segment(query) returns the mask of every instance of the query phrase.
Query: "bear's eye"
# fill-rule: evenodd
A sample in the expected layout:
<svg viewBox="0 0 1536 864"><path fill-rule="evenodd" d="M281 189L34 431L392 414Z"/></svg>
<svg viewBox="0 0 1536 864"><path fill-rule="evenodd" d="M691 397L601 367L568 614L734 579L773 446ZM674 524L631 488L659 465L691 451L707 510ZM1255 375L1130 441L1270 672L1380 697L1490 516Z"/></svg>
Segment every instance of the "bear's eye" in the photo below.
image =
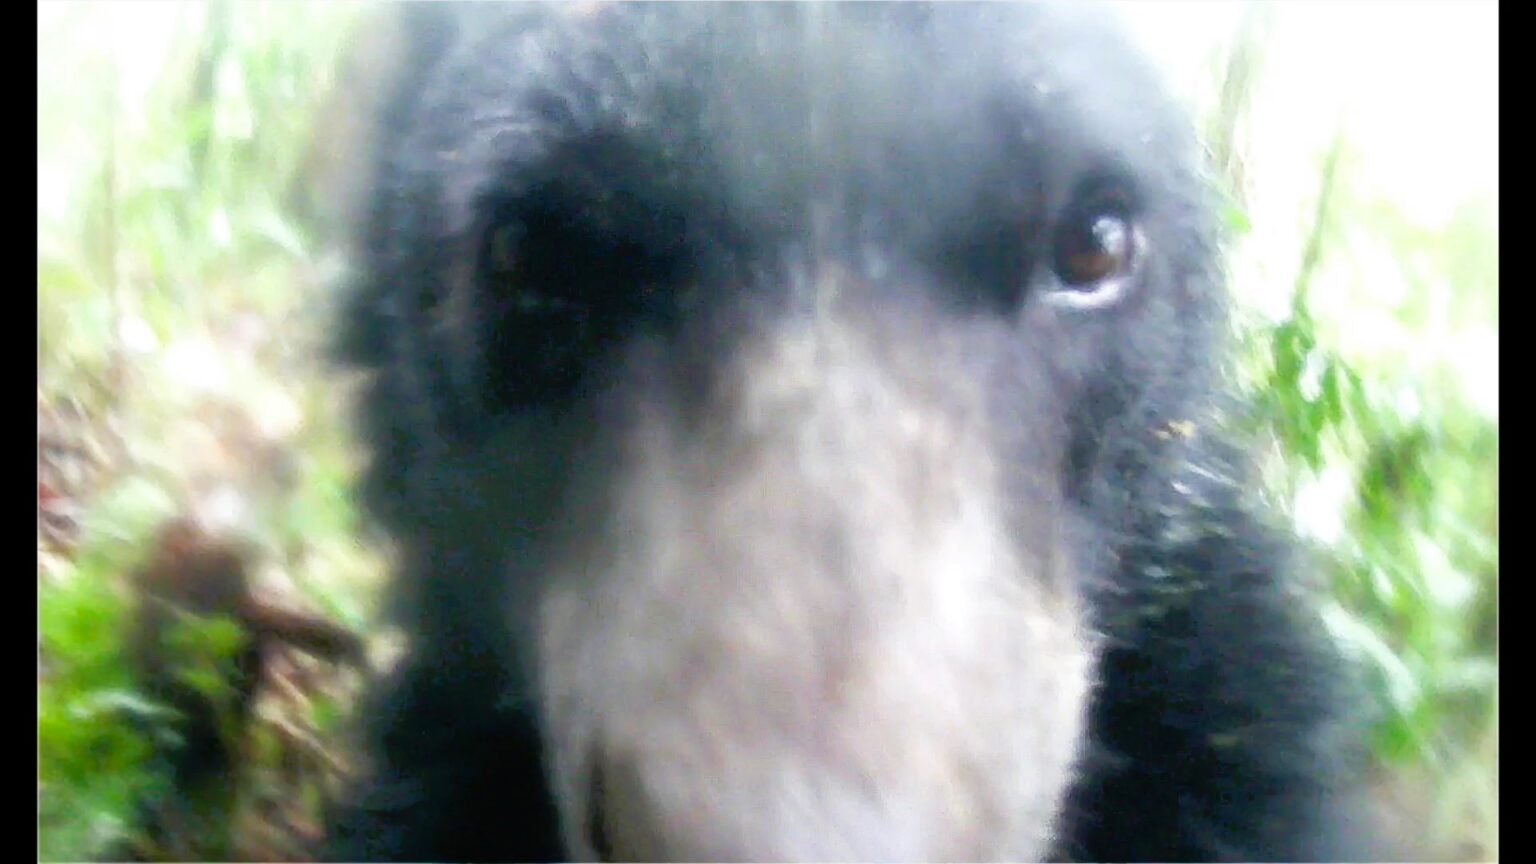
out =
<svg viewBox="0 0 1536 864"><path fill-rule="evenodd" d="M672 319L676 285L689 265L683 247L684 225L663 209L638 205L628 209L554 185L490 206L480 240L476 304L481 328L477 338L486 368L487 397L496 408L521 408L566 399L580 388L594 360L639 328L662 328Z"/></svg>
<svg viewBox="0 0 1536 864"><path fill-rule="evenodd" d="M1060 299L1076 305L1106 303L1116 298L1141 260L1145 240L1138 226L1134 202L1126 191L1117 187L1102 187L1081 192L1064 212L1057 224L1053 238L1052 265L1059 284L1057 293Z"/></svg>
<svg viewBox="0 0 1536 864"><path fill-rule="evenodd" d="M1090 219L1073 225L1059 236L1057 264L1057 271L1064 283L1074 287L1089 286L1125 272L1132 264L1135 241L1131 225L1118 215L1106 212L1095 215Z"/></svg>

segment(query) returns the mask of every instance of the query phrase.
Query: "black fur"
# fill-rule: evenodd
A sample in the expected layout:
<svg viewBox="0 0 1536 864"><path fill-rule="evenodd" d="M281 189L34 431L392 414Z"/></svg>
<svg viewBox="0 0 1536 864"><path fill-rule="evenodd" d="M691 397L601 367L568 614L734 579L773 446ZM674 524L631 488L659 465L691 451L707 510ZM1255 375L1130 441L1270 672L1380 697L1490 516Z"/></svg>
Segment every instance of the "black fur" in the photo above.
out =
<svg viewBox="0 0 1536 864"><path fill-rule="evenodd" d="M742 322L784 313L813 260L835 260L922 317L1018 328L1019 354L1001 350L956 373L998 377L998 413L1062 439L1058 487L1075 520L1080 593L1102 643L1079 776L1062 808L1054 855L1073 860L1335 860L1362 854L1347 787L1357 754L1339 667L1302 585L1292 580L1288 540L1255 517L1241 458L1222 444L1216 420L1225 314L1199 151L1184 119L1098 14L1072 6L660 5L560 8L412 6L412 50L380 128L380 160L342 340L347 361L373 373L363 398L362 429L375 454L363 492L402 552L392 610L412 641L406 660L368 706L374 774L332 824L338 860L547 860L564 856L541 746L556 730L541 729L529 629L547 547L566 539L571 478L602 475L589 448L608 396L629 386L628 347L641 336L663 347L675 390L700 413L720 406L715 358L729 355ZM1053 312L1048 333L1016 323L1059 290L1049 241L1067 209L1102 182L1125 194L1146 250L1125 297L1108 307ZM547 289L538 308L491 289L515 278ZM1051 411L1025 393L1060 402L1060 428L1033 419Z"/></svg>

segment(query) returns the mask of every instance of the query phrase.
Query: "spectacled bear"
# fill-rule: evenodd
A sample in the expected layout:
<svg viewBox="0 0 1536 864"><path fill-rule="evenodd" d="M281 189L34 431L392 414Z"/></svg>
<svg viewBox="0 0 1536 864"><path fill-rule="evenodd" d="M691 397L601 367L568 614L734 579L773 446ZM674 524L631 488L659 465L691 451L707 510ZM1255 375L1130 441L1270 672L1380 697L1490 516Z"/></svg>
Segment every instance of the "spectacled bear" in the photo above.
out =
<svg viewBox="0 0 1536 864"><path fill-rule="evenodd" d="M1346 680L1284 535L1254 502L1242 452L1221 429L1226 311L1208 181L1189 122L1102 11L1072 4L687 4L402 6L401 49L381 111L340 352L366 375L359 424L372 452L362 495L399 552L391 608L409 649L367 705L369 771L331 820L331 854L342 860L1333 860L1358 854L1350 783L1357 761Z"/></svg>

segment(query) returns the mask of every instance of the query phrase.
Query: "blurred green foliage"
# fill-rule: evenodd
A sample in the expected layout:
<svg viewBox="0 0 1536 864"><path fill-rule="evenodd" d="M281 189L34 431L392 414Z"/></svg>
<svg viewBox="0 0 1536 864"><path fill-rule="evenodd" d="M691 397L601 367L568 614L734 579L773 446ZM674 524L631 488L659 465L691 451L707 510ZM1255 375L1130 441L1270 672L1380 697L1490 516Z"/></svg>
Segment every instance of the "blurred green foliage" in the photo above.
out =
<svg viewBox="0 0 1536 864"><path fill-rule="evenodd" d="M1474 189L1435 225L1416 220L1361 177L1366 159L1342 127L1318 158L1315 190L1301 216L1305 241L1299 250L1248 246L1248 253L1276 261L1293 254L1296 266L1259 272L1293 273L1288 306L1279 318L1241 317L1242 371L1251 425L1273 444L1267 464L1270 488L1281 505L1295 516L1332 591L1326 618L1336 636L1358 662L1376 697L1376 750L1384 762L1416 777L1434 800L1429 842L1435 853L1497 859L1497 642L1499 442L1497 408L1473 397L1494 388L1466 376L1497 375L1497 367L1467 363L1466 345L1497 336L1498 242L1496 201ZM1243 158L1229 151L1249 100L1226 93L1208 119L1210 143L1230 196L1234 246L1252 241L1251 222L1243 212ZM1259 77L1273 6L1253 5L1226 58L1229 82Z"/></svg>
<svg viewBox="0 0 1536 864"><path fill-rule="evenodd" d="M123 445L82 498L77 545L45 571L40 546L38 731L39 860L86 860L119 850L132 838L142 802L164 795L168 778L153 756L156 737L175 734L174 712L143 694L129 671L128 618L133 608L127 577L151 547L156 526L187 504L187 451L177 432L210 396L255 401L279 393L297 402L304 419L291 444L296 482L286 494L266 496L249 526L273 559L303 552L286 570L321 607L354 625L366 619L363 583L378 567L362 547L348 489L353 465L346 437L334 414L335 395L306 357L319 338L323 247L289 212L284 199L317 121L315 107L328 88L338 50L356 4L213 3L39 5L39 139L38 351L39 400L68 399L84 408L82 437L121 438ZM232 621L193 619L169 630L167 648L181 682L211 696L230 695L229 660L247 636ZM239 357L236 326L250 317L262 322L260 343ZM325 729L338 716L335 706L319 700L313 718ZM225 373L216 384L187 385L212 371ZM271 742L258 737L254 749L271 751Z"/></svg>

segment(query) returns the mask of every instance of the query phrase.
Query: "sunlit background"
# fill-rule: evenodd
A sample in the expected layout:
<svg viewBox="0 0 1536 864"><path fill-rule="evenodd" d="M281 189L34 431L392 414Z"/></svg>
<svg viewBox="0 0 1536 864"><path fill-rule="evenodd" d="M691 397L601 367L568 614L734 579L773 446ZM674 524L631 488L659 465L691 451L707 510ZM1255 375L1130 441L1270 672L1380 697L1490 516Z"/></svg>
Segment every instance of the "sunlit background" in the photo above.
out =
<svg viewBox="0 0 1536 864"><path fill-rule="evenodd" d="M125 658L139 571L165 518L190 511L247 541L259 594L370 638L369 652L387 653L389 641L370 624L384 547L362 533L348 487L357 465L344 422L345 385L320 363L351 168L361 161L356 116L377 95L369 76L381 41L357 35L360 5L208 2L43 3L39 7L39 716L39 857L50 861L133 854L153 860L226 854L294 861L312 854L320 805L348 764L337 725L356 693L356 672L291 650L269 660L234 801L224 803L228 835L184 845L141 837L142 804L168 781L153 754L165 717ZM1232 3L1132 1L1115 5L1198 117L1226 203L1229 274L1241 304L1236 322L1246 423L1263 443L1267 488L1313 547L1318 578L1329 589L1328 622L1371 686L1378 803L1411 857L1484 861L1498 858L1498 5L1490 2ZM199 686L215 693L238 638L213 630L192 638Z"/></svg>

